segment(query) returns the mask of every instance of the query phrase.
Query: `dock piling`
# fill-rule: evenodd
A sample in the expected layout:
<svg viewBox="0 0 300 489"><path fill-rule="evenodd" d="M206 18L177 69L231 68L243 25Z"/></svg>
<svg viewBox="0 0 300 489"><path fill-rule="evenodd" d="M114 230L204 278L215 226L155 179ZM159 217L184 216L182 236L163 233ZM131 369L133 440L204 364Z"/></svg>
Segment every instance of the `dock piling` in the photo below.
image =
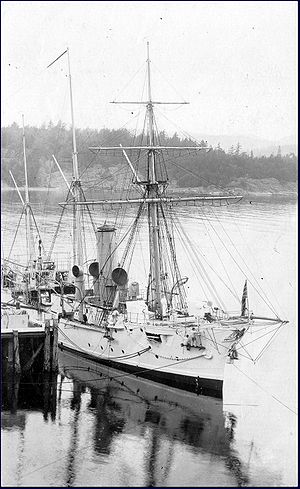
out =
<svg viewBox="0 0 300 489"><path fill-rule="evenodd" d="M7 357L8 369L11 371L13 371L14 365L14 351L13 338L11 337L8 338L7 349Z"/></svg>
<svg viewBox="0 0 300 489"><path fill-rule="evenodd" d="M53 321L53 334L52 353L52 361L51 368L53 372L56 372L58 369L58 322L55 318Z"/></svg>
<svg viewBox="0 0 300 489"><path fill-rule="evenodd" d="M13 359L14 365L13 365L15 373L17 374L21 373L20 355L19 352L19 341L18 332L17 330L13 330Z"/></svg>
<svg viewBox="0 0 300 489"><path fill-rule="evenodd" d="M50 347L50 339L51 341L50 332L50 320L46 320L45 323L45 330L44 349L44 370L47 372L51 371L50 370L50 352L51 354Z"/></svg>
<svg viewBox="0 0 300 489"><path fill-rule="evenodd" d="M2 353L2 369L7 373L11 373L14 375L19 375L29 371L52 372L57 373L58 369L58 321L55 319L46 319L44 323L41 327L21 328L6 329L1 331Z"/></svg>

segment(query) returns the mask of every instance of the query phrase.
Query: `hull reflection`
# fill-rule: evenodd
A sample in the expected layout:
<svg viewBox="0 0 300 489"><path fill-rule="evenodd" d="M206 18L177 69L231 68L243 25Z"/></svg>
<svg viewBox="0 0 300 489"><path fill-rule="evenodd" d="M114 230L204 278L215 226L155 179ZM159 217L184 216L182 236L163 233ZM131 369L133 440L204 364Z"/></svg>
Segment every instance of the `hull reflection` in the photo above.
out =
<svg viewBox="0 0 300 489"><path fill-rule="evenodd" d="M147 474L145 486L150 487L164 484L175 463L175 450L178 458L178 445L184 446L193 456L200 457L210 455L217 459L238 486L247 485L248 478L232 446L236 421L234 415L224 416L222 400L207 397L164 386L146 379L138 378L115 369L106 367L67 351L61 351L59 355L59 366L61 375L73 380L73 402L79 408L80 398L86 387L90 389L90 401L88 407L95 415L95 422L93 434L93 446L96 453L108 456L112 451L113 441L122 434L137 437L141 440L141 451L143 452L144 468ZM68 473L76 471L75 467L69 468Z"/></svg>

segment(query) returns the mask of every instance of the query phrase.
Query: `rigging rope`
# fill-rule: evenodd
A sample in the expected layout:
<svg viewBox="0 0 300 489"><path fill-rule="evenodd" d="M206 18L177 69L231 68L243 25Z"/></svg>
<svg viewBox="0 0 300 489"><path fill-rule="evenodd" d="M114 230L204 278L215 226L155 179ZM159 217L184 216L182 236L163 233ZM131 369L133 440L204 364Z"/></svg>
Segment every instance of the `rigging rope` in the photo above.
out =
<svg viewBox="0 0 300 489"><path fill-rule="evenodd" d="M228 279L233 290L234 291L231 291L233 296L237 299L237 300L240 305L240 299L239 297L232 281L229 274L228 273L223 261L221 259L220 255L216 246L212 238L211 241L214 247L216 253ZM202 220L204 221L202 221L209 236L210 237L209 229L208 228L206 224L205 219ZM213 225L210 219L208 222L214 231L217 235L219 237L216 230ZM202 215L204 216L203 212Z"/></svg>
<svg viewBox="0 0 300 489"><path fill-rule="evenodd" d="M215 217L219 223L230 242L242 260L247 269L250 273L262 292L265 296L265 299L262 295L257 289L251 281L249 280L251 284L256 291L260 296L265 303L271 310L276 316L278 318L279 318L278 314L275 309L274 307L266 295L266 294L262 288L254 275L238 250L235 245L231 238L227 232L219 218L215 215ZM240 270L244 273L242 269L238 263L235 259L231 253L230 255Z"/></svg>
<svg viewBox="0 0 300 489"><path fill-rule="evenodd" d="M253 253L251 248L248 243L248 240L243 237L242 233L240 228L236 222L236 217L233 213L233 221L244 243L246 244L248 251L251 255L256 264L258 270L258 264L255 257L254 253ZM277 298L273 292L269 284L269 287L274 299L276 300L277 304L279 307L280 312L282 312L281 309L281 307ZM265 281L268 282L267 278Z"/></svg>
<svg viewBox="0 0 300 489"><path fill-rule="evenodd" d="M214 285L207 274L204 267L198 257L195 251L191 241L179 220L177 218L178 225L181 229L181 230L195 257L197 261L198 267L201 271L201 276L205 282L207 287L214 298L218 304L222 307L223 311L226 311L226 307L220 297ZM202 257L207 264L214 272L220 280L221 280L231 293L232 293L231 289L228 286L208 262L201 251L199 251Z"/></svg>
<svg viewBox="0 0 300 489"><path fill-rule="evenodd" d="M298 413L287 405L282 401L272 394L265 389L256 381L234 364L233 365L234 367L246 377L250 380L256 385L263 391L270 396L280 404L296 415L298 415Z"/></svg>
<svg viewBox="0 0 300 489"><path fill-rule="evenodd" d="M51 258L52 253L54 248L55 243L61 224L66 207L67 206L63 206L61 210L61 214L58 222L57 227L52 240L47 257L48 262ZM70 193L70 189L68 191L67 198L67 200Z"/></svg>
<svg viewBox="0 0 300 489"><path fill-rule="evenodd" d="M197 263L197 261L193 253L191 254L188 249L186 244L181 235L180 230L178 227L176 222L174 222L174 225L177 231L178 236L181 242L183 248L189 261L194 271L195 268L203 279L201 270L199 270ZM207 291L204 288L203 284L204 280L203 281L199 281L199 284L206 299L208 301L209 299L207 295Z"/></svg>
<svg viewBox="0 0 300 489"><path fill-rule="evenodd" d="M217 216L212 208L212 212L216 221L217 221L223 230L232 245L246 266L254 281L255 281L262 292L266 296L266 300L260 292L255 286L252 281L248 279L251 284L261 298L276 316L278 319L279 317L275 309L272 305L270 301L267 297L266 294L260 285L256 278L252 272L249 268L244 259L236 247L234 243L228 234L221 221ZM225 248L231 258L242 273L245 274L244 270L241 267L237 261L228 248L224 240L219 235L212 223L212 219L205 218L205 219L209 221L210 226L211 226L223 247ZM203 213L203 218L196 216L189 216L189 218L195 219L199 219L204 222L204 215ZM181 211L182 215L187 216L187 211ZM227 288L229 287L225 284Z"/></svg>
<svg viewBox="0 0 300 489"><path fill-rule="evenodd" d="M20 216L14 236L13 241L8 254L8 260L9 260L11 255L18 232L23 215L25 210L25 206L23 206L22 209Z"/></svg>
<svg viewBox="0 0 300 489"><path fill-rule="evenodd" d="M39 240L41 241L41 245L44 253L45 255L45 250L42 239L41 238L41 237L37 224L35 217L32 210L31 205L29 205L29 209L34 222L35 227L38 234Z"/></svg>

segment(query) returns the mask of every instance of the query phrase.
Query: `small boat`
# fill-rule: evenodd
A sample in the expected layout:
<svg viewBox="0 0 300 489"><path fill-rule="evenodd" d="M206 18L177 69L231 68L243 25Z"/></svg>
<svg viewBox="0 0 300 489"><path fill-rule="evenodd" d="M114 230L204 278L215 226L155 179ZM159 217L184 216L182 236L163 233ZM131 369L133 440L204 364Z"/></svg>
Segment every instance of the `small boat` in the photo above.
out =
<svg viewBox="0 0 300 489"><path fill-rule="evenodd" d="M11 171L10 174L22 204L22 212L15 233L13 241L8 257L3 259L1 269L1 301L2 319L6 324L9 317L11 326L15 323L16 328L18 328L20 313L24 313L23 319L28 315L29 325L31 320L35 322L43 321L47 312L51 315L52 299L52 291L55 281L55 265L53 261L45 259L42 240L30 202L27 170L26 147L24 119L23 115L23 157L25 180L25 199L23 197ZM26 235L26 246L25 244L26 255L25 264L12 258L13 247L18 233L23 215L25 219ZM33 232L33 227L38 236L38 243L34 243ZM8 307L11 311L8 317L7 313Z"/></svg>
<svg viewBox="0 0 300 489"><path fill-rule="evenodd" d="M150 61L148 44L147 68L148 96L146 101L129 103L138 103L146 107L146 134L140 145L131 147L115 146L89 148L95 153L114 151L123 153L124 161L132 175L131 185L135 186L137 196L120 199L102 200L86 200L79 177L73 109L70 66L69 71L73 134L73 171L72 194L61 207L73 206L74 226L73 244L74 254L74 265L72 270L76 292L73 301L61 295L62 310L59 315L59 345L62 350L69 350L107 366L116 368L132 374L199 394L222 397L225 364L238 358L237 349L240 342L253 323L248 305L247 280L243 291L240 314L230 315L224 308L216 307L210 302L205 313L198 316L190 313L185 286L188 279L181 272L177 257L173 215L171 209L180 205L227 205L239 203L243 196L230 193L195 195L185 197L168 196L166 167L162 164L164 152L208 152L209 148L203 145L170 147L160 145L155 132L154 108L158 102L153 101L151 90ZM126 244L122 257L118 257L119 244L116 239L116 220L113 225L106 222L95 228L97 256L88 261L83 259L84 219L83 208L90 214L90 209L96 207L109 207L119 209L129 205L136 209L135 215L122 239ZM140 290L139 283L130 281L130 266L135 249L136 238L144 218L148 231L149 270L145 278L147 285L145 291ZM87 273L93 280L93 289L86 290L85 279ZM129 151L136 156L134 164L128 155ZM281 318L275 318L275 323L282 323ZM210 280L211 291L215 287Z"/></svg>

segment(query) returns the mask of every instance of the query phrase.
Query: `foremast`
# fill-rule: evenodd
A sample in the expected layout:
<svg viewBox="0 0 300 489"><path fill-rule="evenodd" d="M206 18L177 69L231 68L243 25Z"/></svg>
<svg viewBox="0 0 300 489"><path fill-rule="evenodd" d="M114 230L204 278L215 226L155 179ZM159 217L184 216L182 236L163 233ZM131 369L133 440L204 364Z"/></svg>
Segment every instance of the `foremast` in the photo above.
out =
<svg viewBox="0 0 300 489"><path fill-rule="evenodd" d="M34 261L36 257L34 247L32 241L32 212L29 197L29 191L28 178L27 167L26 148L25 129L24 116L22 113L22 132L23 154L24 169L25 183L25 196L24 207L26 235L26 242L27 264L28 269L27 276L25 292L26 298L26 302L30 302L30 295L29 290L31 285L32 277L34 274L35 276L33 268L34 266ZM36 284L38 295L38 309L40 306L40 299L39 278L40 268L36 275L37 279ZM38 262L38 266L40 266L40 259Z"/></svg>
<svg viewBox="0 0 300 489"><path fill-rule="evenodd" d="M75 264L82 269L83 265L83 253L82 230L82 209L75 204L83 198L81 182L79 175L78 156L76 140L76 136L74 116L73 96L72 91L72 82L70 64L69 48L67 48L68 69L70 96L71 117L72 127L72 145L73 149L72 154L73 178L72 185L72 192L74 196L73 215L73 259Z"/></svg>
<svg viewBox="0 0 300 489"><path fill-rule="evenodd" d="M73 262L72 273L75 278L75 298L79 303L78 310L79 320L83 320L83 313L85 292L84 269L84 265L87 263L86 258L86 245L84 237L84 232L83 207L80 208L77 204L80 202L86 202L85 196L82 187L79 173L78 156L74 115L74 110L71 73L69 47L46 67L49 68L53 65L67 53L70 101L72 132L72 170L73 176L71 186L67 181L59 164L53 154L52 156L69 190L70 199L68 199L68 205L72 205L73 209L73 230L72 235L73 257ZM61 221L60 219L48 256L50 258L59 229ZM88 205L84 206L87 210L95 233L96 231ZM65 210L63 208L62 215Z"/></svg>
<svg viewBox="0 0 300 489"><path fill-rule="evenodd" d="M30 269L31 269L34 257L34 250L32 245L31 228L32 223L31 222L31 212L29 196L28 176L27 171L26 145L24 119L24 115L22 115L22 127L23 133L22 131L23 154L24 170L25 180L25 197L24 208L26 228L26 243L27 263Z"/></svg>

